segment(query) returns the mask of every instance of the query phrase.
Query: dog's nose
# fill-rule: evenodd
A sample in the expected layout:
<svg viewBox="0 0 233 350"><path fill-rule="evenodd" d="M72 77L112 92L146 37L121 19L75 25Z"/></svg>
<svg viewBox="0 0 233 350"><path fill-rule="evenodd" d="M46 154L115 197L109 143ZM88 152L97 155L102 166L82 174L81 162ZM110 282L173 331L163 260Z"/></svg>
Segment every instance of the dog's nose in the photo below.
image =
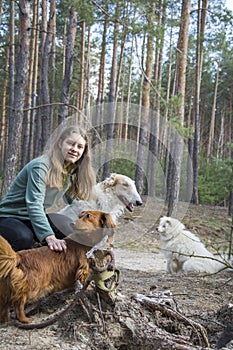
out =
<svg viewBox="0 0 233 350"><path fill-rule="evenodd" d="M144 203L141 201L136 201L136 205L139 206L140 206Z"/></svg>

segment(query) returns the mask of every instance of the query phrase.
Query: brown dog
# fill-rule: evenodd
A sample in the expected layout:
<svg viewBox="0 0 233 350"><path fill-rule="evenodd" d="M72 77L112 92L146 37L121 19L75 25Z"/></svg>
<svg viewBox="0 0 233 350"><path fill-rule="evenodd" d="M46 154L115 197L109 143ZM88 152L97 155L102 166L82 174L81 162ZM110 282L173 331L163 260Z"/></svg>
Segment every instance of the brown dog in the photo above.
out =
<svg viewBox="0 0 233 350"><path fill-rule="evenodd" d="M0 236L0 323L9 321L9 315L10 307L13 306L17 319L24 323L28 323L32 320L26 316L24 308L26 303L38 300L41 297L59 291L67 289L74 289L76 281L80 281L83 285L92 271L88 260L86 254L91 249L92 244L89 246L78 243L78 228L80 227L82 233L90 234L94 237L96 232L98 238L93 240L98 242L98 239L103 237L103 228L112 229L116 227L110 215L97 211L88 211L81 214L80 219L76 221L75 225L77 232L65 238L67 246L67 251L57 252L52 251L46 246L29 250L23 250L16 253L4 238Z"/></svg>

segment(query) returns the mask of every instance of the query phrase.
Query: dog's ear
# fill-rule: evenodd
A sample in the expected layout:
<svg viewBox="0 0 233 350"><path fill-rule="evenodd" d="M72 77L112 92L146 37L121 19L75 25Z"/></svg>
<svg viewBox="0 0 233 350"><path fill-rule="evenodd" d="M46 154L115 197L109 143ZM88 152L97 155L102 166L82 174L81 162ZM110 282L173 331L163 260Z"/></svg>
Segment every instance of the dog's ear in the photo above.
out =
<svg viewBox="0 0 233 350"><path fill-rule="evenodd" d="M101 216L100 221L101 219L101 226L104 228L116 228L116 225L113 220L110 214L106 213L102 213Z"/></svg>
<svg viewBox="0 0 233 350"><path fill-rule="evenodd" d="M116 175L117 174L113 173L109 176L111 177L106 178L103 183L104 183L104 187L106 188L114 186L116 181Z"/></svg>

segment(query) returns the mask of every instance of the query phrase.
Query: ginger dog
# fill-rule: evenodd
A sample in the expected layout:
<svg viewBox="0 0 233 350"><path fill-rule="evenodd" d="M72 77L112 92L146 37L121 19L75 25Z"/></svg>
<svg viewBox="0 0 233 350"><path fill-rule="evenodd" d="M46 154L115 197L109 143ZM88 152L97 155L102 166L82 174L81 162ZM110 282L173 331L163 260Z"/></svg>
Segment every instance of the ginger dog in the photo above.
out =
<svg viewBox="0 0 233 350"><path fill-rule="evenodd" d="M34 249L15 252L4 238L0 236L0 324L10 320L9 315L10 307L13 306L16 317L20 322L27 323L33 321L25 315L25 304L37 300L41 297L49 294L67 289L74 289L77 280L83 285L92 271L93 261L90 265L86 253L91 249L92 244L89 246L78 243L79 225L82 233L88 233L91 237L93 242L97 241L102 238L104 229L106 228L113 229L115 225L110 215L102 212L87 211L81 215L80 219L74 224L77 229L75 233L65 238L67 247L67 251L57 252L51 250L46 246ZM107 258L107 264L105 270L108 268L109 261ZM98 239L94 239L95 231Z"/></svg>

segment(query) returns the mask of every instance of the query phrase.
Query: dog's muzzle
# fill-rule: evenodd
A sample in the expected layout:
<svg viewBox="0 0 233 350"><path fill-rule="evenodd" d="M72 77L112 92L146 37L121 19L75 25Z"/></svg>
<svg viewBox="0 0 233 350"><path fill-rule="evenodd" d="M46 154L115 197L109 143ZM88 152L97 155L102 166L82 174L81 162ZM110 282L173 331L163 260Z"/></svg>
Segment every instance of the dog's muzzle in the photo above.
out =
<svg viewBox="0 0 233 350"><path fill-rule="evenodd" d="M144 203L142 201L136 201L136 206L140 206Z"/></svg>

